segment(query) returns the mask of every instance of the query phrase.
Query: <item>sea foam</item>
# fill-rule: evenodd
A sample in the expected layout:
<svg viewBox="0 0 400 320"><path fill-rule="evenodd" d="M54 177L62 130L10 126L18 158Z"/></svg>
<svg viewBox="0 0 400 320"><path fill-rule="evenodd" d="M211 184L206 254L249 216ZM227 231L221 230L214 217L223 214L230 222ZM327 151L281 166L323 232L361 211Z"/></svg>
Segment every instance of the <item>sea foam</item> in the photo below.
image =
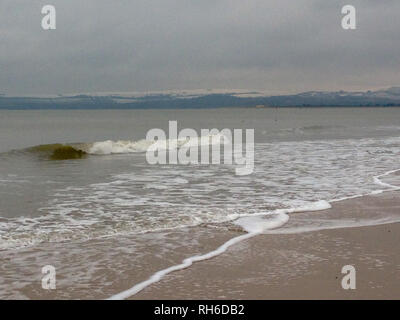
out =
<svg viewBox="0 0 400 320"><path fill-rule="evenodd" d="M171 139L154 141L145 139L136 141L132 140L122 140L114 141L110 140L95 142L89 145L86 153L98 155L119 154L142 152L144 152L148 150L150 146L154 149L159 150L166 150L175 149L183 147L195 147L219 144L225 144L229 143L229 139L222 134L212 134L198 137L187 137L175 139Z"/></svg>
<svg viewBox="0 0 400 320"><path fill-rule="evenodd" d="M147 287L157 282L170 273L188 268L194 263L213 258L227 251L232 246L240 242L269 231L273 234L273 230L281 227L289 221L289 213L316 211L325 210L331 208L331 204L325 200L321 200L302 206L284 209L278 209L272 212L261 213L249 215L243 215L235 220L233 223L239 226L248 233L243 235L233 238L226 242L215 250L205 254L193 256L183 260L181 264L175 265L157 272L148 279L135 285L129 289L109 297L108 300L120 300L128 298L138 293ZM299 230L293 230L289 229L284 232L286 234L302 232L307 232L326 229L344 228L358 225L352 225L352 221L339 221L333 226L326 226L322 228L310 228L304 227ZM384 177L399 171L399 169L388 171L380 175L373 177L373 181L377 184L390 189L378 191L385 192L383 191L399 190L400 187L389 184L381 181L380 178ZM394 221L389 217L374 222L364 221L364 225L373 225L390 223ZM378 194L376 190L369 194Z"/></svg>

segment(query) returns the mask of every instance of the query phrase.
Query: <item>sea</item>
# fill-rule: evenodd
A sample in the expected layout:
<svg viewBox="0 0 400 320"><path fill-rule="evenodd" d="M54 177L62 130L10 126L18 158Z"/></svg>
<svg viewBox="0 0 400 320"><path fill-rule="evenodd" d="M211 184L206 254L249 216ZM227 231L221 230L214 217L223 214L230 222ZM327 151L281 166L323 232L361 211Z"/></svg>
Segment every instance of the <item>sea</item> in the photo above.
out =
<svg viewBox="0 0 400 320"><path fill-rule="evenodd" d="M41 288L42 266L55 264L61 275L55 298L126 298L154 283L170 272L189 267L192 263L218 255L236 243L256 234L299 233L326 229L385 224L400 221L400 213L388 215L378 210L372 215L349 211L346 216L321 219L320 212L329 208L337 201L399 189L394 180L400 165L400 108L385 107L345 108L316 107L312 108L234 108L177 110L0 110L0 298L28 299L54 296ZM160 128L168 135L169 121L176 121L179 129L191 128L200 133L202 129L254 129L254 171L247 175L236 175L236 164L150 164L146 157L147 148L155 142L145 139L150 129ZM239 231L238 238L218 248L202 248L195 245L199 230L226 228ZM127 282L117 287L125 287L127 292L118 296L115 283L124 281L123 272L137 272L137 283ZM308 218L289 223L301 211L310 211ZM183 264L171 258L171 252L182 252Z"/></svg>

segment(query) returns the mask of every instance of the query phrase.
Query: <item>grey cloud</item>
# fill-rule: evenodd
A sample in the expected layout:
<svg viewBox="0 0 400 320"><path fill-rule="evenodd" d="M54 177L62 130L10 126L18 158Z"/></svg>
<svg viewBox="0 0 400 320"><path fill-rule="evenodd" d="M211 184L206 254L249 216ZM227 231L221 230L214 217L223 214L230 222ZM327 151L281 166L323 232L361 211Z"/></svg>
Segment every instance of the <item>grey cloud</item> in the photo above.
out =
<svg viewBox="0 0 400 320"><path fill-rule="evenodd" d="M400 84L400 42L398 41L400 1L351 1L357 10L358 28L351 32L340 28L341 8L347 1L293 0L216 0L212 1L178 0L118 1L96 0L56 0L48 1L57 8L57 31L44 31L40 28L42 0L23 1L3 0L0 5L0 91L9 94L34 94L106 91L139 91L173 89L218 88L244 88L269 90L272 94L308 90L366 89Z"/></svg>

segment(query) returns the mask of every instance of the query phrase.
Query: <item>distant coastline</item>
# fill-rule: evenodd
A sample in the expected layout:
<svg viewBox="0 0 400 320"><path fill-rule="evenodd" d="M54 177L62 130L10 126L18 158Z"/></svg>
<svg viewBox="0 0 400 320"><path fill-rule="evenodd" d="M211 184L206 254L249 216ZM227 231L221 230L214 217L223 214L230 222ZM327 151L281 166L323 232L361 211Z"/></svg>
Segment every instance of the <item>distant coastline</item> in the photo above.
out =
<svg viewBox="0 0 400 320"><path fill-rule="evenodd" d="M400 107L400 87L393 87L385 90L358 92L347 92L343 91L329 92L314 91L288 95L266 95L256 92L235 92L209 93L205 92L193 93L182 92L175 93L111 94L98 94L60 95L48 97L16 97L0 94L0 109L11 110L65 109L189 109L230 108L238 108L301 107Z"/></svg>

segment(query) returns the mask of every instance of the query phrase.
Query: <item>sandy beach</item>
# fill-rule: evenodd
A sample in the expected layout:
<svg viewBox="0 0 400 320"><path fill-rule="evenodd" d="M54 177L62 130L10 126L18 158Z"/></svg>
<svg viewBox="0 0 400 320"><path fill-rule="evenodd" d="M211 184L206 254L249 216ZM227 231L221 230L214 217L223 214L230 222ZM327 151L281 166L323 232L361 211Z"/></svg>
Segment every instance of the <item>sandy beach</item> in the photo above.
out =
<svg viewBox="0 0 400 320"><path fill-rule="evenodd" d="M190 268L167 275L163 280L146 288L132 298L139 299L343 299L400 299L400 257L398 247L400 239L400 223L383 225L318 231L287 235L261 235L242 242L231 248L225 253L213 259L196 263ZM370 196L339 202L326 211L336 215L348 210L359 211L382 210L389 212L399 212L400 207L399 191L374 196ZM342 266L351 264L356 268L356 290L345 290L341 288Z"/></svg>
<svg viewBox="0 0 400 320"><path fill-rule="evenodd" d="M382 225L325 230L288 234L262 234L233 245L224 253L211 259L197 262L188 268L171 273L134 295L129 299L400 299L400 257L398 247L400 239L400 223L387 223ZM245 234L239 227L228 223L224 225L210 225L138 236L115 237L79 242L47 244L20 250L0 252L2 278L0 284L5 299L106 299L144 281L159 271L181 263L186 258L211 252L232 238ZM378 210L388 216L400 212L400 192L394 191L372 196L366 196L334 203L331 209L321 211L297 213L292 214L287 225L294 224L302 219L310 220L310 216L320 219L327 219L331 216L351 215L355 216L370 215ZM54 265L57 269L57 290L43 290L41 286L41 267L46 264ZM356 290L343 290L341 286L342 277L341 270L344 265L353 265L356 269ZM7 290L11 286L18 286L19 290Z"/></svg>

